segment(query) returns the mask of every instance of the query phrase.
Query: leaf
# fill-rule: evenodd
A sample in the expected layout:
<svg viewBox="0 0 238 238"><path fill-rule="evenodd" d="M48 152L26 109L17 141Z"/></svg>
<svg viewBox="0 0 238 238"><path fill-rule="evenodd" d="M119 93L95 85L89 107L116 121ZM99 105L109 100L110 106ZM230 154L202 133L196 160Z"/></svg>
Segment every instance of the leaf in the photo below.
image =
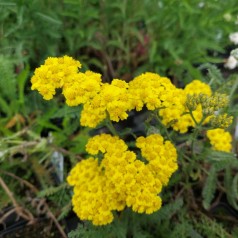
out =
<svg viewBox="0 0 238 238"><path fill-rule="evenodd" d="M238 210L238 206L237 187L238 186L237 181L238 181L237 174L236 175L233 180L233 176L231 172L231 168L226 168L225 172L224 185L225 185L227 198L230 204L237 210Z"/></svg>
<svg viewBox="0 0 238 238"><path fill-rule="evenodd" d="M82 109L82 106L70 107L66 105L65 106L57 110L54 114L54 115L51 116L51 119L56 118L61 118L65 117L78 118Z"/></svg>
<svg viewBox="0 0 238 238"><path fill-rule="evenodd" d="M5 115L6 113L8 117L11 116L11 115L13 112L6 101L1 97L0 98L0 105L1 111L5 113Z"/></svg>
<svg viewBox="0 0 238 238"><path fill-rule="evenodd" d="M72 209L72 205L71 202L65 206L61 209L61 212L57 219L57 220L61 220L65 218L69 213Z"/></svg>
<svg viewBox="0 0 238 238"><path fill-rule="evenodd" d="M206 69L207 71L207 72L209 79L211 85L213 81L217 83L221 83L220 84L224 81L224 79L221 72L215 65L209 63L205 63L203 64L198 68L201 70Z"/></svg>
<svg viewBox="0 0 238 238"><path fill-rule="evenodd" d="M147 131L147 136L154 134L161 134L160 129L154 126L149 126L148 130Z"/></svg>
<svg viewBox="0 0 238 238"><path fill-rule="evenodd" d="M203 206L205 209L209 209L212 200L213 200L215 193L216 190L217 176L216 170L214 166L213 165L209 171L208 178L207 176L206 182L203 189L202 193L203 201Z"/></svg>
<svg viewBox="0 0 238 238"><path fill-rule="evenodd" d="M28 64L21 72L17 77L18 86L19 96L19 102L22 104L24 104L24 90L26 82L27 81L30 70L30 68Z"/></svg>
<svg viewBox="0 0 238 238"><path fill-rule="evenodd" d="M149 219L158 221L158 222L162 220L170 219L177 211L181 210L182 207L184 203L182 198L179 198L169 204L163 205L159 211L147 216Z"/></svg>
<svg viewBox="0 0 238 238"><path fill-rule="evenodd" d="M232 182L232 192L234 195L235 200L236 198L236 202L238 202L238 173L237 173L234 178Z"/></svg>
<svg viewBox="0 0 238 238"><path fill-rule="evenodd" d="M66 188L67 188L68 184L67 186L67 183L64 183L56 187L49 187L45 189L40 191L37 195L39 196L37 197L47 197L59 192L60 191Z"/></svg>
<svg viewBox="0 0 238 238"><path fill-rule="evenodd" d="M235 155L236 154L221 151L217 151L209 149L205 150L206 157L207 157L210 163L211 164L215 167L216 171L220 171L228 167L237 167L238 165L238 161Z"/></svg>
<svg viewBox="0 0 238 238"><path fill-rule="evenodd" d="M215 220L217 219L212 219L202 213L201 212L199 219L193 219L193 224L194 226L204 238L206 237L209 238L224 238L233 237L231 236L230 236L220 223ZM189 237L194 237L192 236L191 236Z"/></svg>
<svg viewBox="0 0 238 238"><path fill-rule="evenodd" d="M57 25L61 25L62 23L62 22L56 19L55 19L48 15L44 14L40 12L36 12L36 16L37 15L44 20L50 23Z"/></svg>
<svg viewBox="0 0 238 238"><path fill-rule="evenodd" d="M8 2L10 1L2 2L4 1L0 2L0 6L16 6L16 3L14 2Z"/></svg>
<svg viewBox="0 0 238 238"><path fill-rule="evenodd" d="M158 46L156 41L153 41L149 52L149 58L152 63L155 59L156 57L156 56L158 53Z"/></svg>

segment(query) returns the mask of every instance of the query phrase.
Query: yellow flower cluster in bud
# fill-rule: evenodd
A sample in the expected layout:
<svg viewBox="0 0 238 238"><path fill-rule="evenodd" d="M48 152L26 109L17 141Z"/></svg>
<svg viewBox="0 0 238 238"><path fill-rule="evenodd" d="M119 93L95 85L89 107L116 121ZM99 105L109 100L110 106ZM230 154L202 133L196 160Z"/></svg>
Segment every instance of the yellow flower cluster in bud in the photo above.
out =
<svg viewBox="0 0 238 238"><path fill-rule="evenodd" d="M139 137L136 142L137 147L141 149L142 155L147 162L145 163L137 158L135 153L129 150L125 142L117 137L106 134L101 134L90 139L86 147L87 152L93 156L78 163L71 171L67 179L68 183L74 187L74 194L72 200L74 210L81 220L91 220L94 225L105 225L113 221L113 211L122 211L126 206L131 207L133 211L140 213L145 213L150 214L160 209L161 205L161 199L159 195L163 185L167 184L170 177L177 169L177 155L175 147L169 141L165 141L160 135L156 134L145 137Z"/></svg>
<svg viewBox="0 0 238 238"><path fill-rule="evenodd" d="M194 111L199 106L201 106L202 114L204 118L206 118L203 123L210 123L212 127L217 128L226 128L232 123L233 117L229 117L226 113L222 114L220 113L220 109L221 109L227 106L229 102L229 99L227 95L223 94L216 93L213 95L209 96L202 93L198 94L192 95L187 96L186 106L190 111Z"/></svg>
<svg viewBox="0 0 238 238"><path fill-rule="evenodd" d="M225 112L225 114L220 114L212 116L210 120L211 126L215 128L226 128L230 126L233 120L233 117L232 116L228 116Z"/></svg>
<svg viewBox="0 0 238 238"><path fill-rule="evenodd" d="M209 139L213 149L218 151L231 152L232 146L231 141L232 143L232 137L230 133L225 131L226 130L218 128L216 129L208 130L207 132L207 136Z"/></svg>
<svg viewBox="0 0 238 238"><path fill-rule="evenodd" d="M202 106L202 110L203 114L207 116L212 115L218 111L218 110L227 106L229 102L228 96L224 94L215 93L215 94L211 96L201 93L200 94L188 95L187 98L186 105L189 110L192 111L196 110L197 106L200 105Z"/></svg>
<svg viewBox="0 0 238 238"><path fill-rule="evenodd" d="M171 126L175 130L181 133L186 133L189 127L195 127L196 123L200 123L204 124L209 123L215 128L227 128L232 122L233 117L228 117L227 114L220 114L219 110L227 106L229 102L228 95L216 93L212 95L212 92L210 86L196 79L186 86L184 90L180 89L177 94L177 98L166 108L160 110L159 114L162 118L164 125ZM192 117L190 113L194 116Z"/></svg>

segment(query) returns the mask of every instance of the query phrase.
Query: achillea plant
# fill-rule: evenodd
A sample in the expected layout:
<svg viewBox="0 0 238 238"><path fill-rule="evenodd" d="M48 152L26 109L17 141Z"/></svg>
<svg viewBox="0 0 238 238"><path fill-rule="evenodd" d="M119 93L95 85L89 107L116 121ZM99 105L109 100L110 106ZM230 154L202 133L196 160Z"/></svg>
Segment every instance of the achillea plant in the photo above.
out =
<svg viewBox="0 0 238 238"><path fill-rule="evenodd" d="M129 208L136 213L150 214L160 210L162 205L162 189L169 184L170 178L178 169L179 160L182 171L188 171L187 167L189 163L195 168L201 166L198 155L204 151L206 147L216 151L231 152L232 148L230 134L224 130L232 123L232 117L228 115L224 109L228 107L229 97L225 94L214 92L209 85L199 80L194 80L182 89L174 86L168 78L149 72L139 75L128 83L119 79L114 79L109 83L103 83L101 75L91 71L79 72L81 63L68 56L57 58L48 58L42 66L36 70L31 82L33 90L38 90L45 100L49 100L53 98L56 89L61 88L66 104L73 106L83 105L80 120L81 125L93 128L106 124L111 134L102 134L91 137L85 147L89 157L77 163L71 170L67 178L68 184L73 187L73 194L72 199L73 209L80 219L92 221L92 225L99 226L106 225L121 218L120 214ZM130 147L121 132L116 130L112 123L127 119L130 111L140 111L144 108L150 112L145 124L156 121L159 129L151 134L145 132L144 136L137 136L133 134L135 141L130 142ZM203 149L195 145L199 135L203 136L203 140L207 143ZM190 135L185 137L186 143L181 143L179 138L184 135Z"/></svg>
<svg viewBox="0 0 238 238"><path fill-rule="evenodd" d="M167 184L172 173L177 170L177 155L175 147L168 141L164 141L161 135L151 135L145 138L140 136L136 141L136 146L141 149L142 155L146 160L147 164L138 159L135 153L129 150L125 142L117 137L106 134L102 134L91 138L86 147L87 152L93 156L77 164L72 170L67 179L68 183L74 187L74 193L72 201L75 213L83 220L92 220L94 225L104 225L112 222L114 216L112 211L121 211L126 207L131 207L134 212L150 214L160 209L162 200L158 195L162 191L162 186ZM102 158L99 157L101 152Z"/></svg>

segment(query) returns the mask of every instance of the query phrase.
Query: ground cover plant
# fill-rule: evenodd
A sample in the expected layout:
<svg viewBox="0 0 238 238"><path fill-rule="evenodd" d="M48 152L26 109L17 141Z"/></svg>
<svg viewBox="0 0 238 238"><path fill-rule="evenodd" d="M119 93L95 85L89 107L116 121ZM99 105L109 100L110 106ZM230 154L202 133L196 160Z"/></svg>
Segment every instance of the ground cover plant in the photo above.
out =
<svg viewBox="0 0 238 238"><path fill-rule="evenodd" d="M138 1L78 1L74 0L56 1L1 1L0 6L1 16L0 69L0 234L4 236L17 228L15 224L28 225L28 229L41 223L37 230L29 231L24 237L35 234L53 237L238 237L237 222L238 213L237 136L237 49L237 7L236 1L171 1L142 1L138 6ZM73 216L77 228L69 228Z"/></svg>
<svg viewBox="0 0 238 238"><path fill-rule="evenodd" d="M72 201L73 209L80 219L92 221L93 227L87 226L80 226L76 232L70 233L72 237L88 236L117 237L144 237L163 236L160 232L165 228L160 216L160 211L163 198L162 188L168 185L171 175L181 166L180 170L174 177L174 181L170 189L175 189L175 193L166 194L165 199L179 203L179 208L185 212L187 208L197 211L201 207L208 209L220 201L222 194L218 185L231 191L227 199L234 208L236 205L236 179L232 175L232 168L238 166L237 160L232 150L232 137L230 133L224 130L232 124L233 117L229 115L229 98L233 95L226 95L226 87L212 89L212 85L195 79L183 89L175 87L169 79L156 74L147 72L136 77L128 83L118 79L113 79L111 83L103 83L100 74L89 71L83 73L77 71L81 67L81 63L68 56L59 58L49 57L41 67L37 68L31 80L33 89L37 89L44 99L49 100L55 95L56 89L61 88L66 104L73 106L84 105L80 114L80 125L90 127L108 128L109 132L93 136L86 145L86 150L89 155L74 166L67 178L68 184L74 187ZM173 237L179 235L186 237L208 235L227 237L232 236L232 232L236 232L233 226L229 227L229 233L221 227L222 233L217 233L217 229L212 230L203 227L204 218L210 220L200 211L196 217L189 218L201 223L201 229L190 222L180 224L178 215L173 217L177 227L164 237ZM145 108L152 113L146 114L142 135L136 135L130 128L116 129L113 123L127 119L131 110L140 111ZM133 212L147 215L151 220L143 216L136 217ZM169 210L174 206L173 202L165 207ZM201 199L197 201L196 194L200 191ZM158 210L158 217L149 216ZM100 229L94 227L107 225L112 224ZM218 69L211 68L214 72L219 74ZM220 194L215 202L216 193ZM127 140L129 134L133 139ZM182 209L182 203L187 207ZM158 222L158 228L154 225Z"/></svg>

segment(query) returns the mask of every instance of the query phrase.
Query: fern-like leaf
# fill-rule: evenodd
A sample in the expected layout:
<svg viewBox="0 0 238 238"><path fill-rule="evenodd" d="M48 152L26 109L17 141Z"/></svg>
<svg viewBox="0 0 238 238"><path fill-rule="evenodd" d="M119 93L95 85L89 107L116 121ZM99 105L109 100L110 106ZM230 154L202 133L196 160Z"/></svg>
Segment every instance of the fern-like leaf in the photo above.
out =
<svg viewBox="0 0 238 238"><path fill-rule="evenodd" d="M231 169L232 168L227 168L225 171L225 175L224 184L226 189L226 193L228 201L237 211L238 209L238 205L237 188L238 176L236 173L236 177L232 176Z"/></svg>
<svg viewBox="0 0 238 238"><path fill-rule="evenodd" d="M151 219L159 221L160 220L170 219L174 214L182 208L183 204L183 200L180 198L176 200L173 203L167 204L163 206L162 207L158 212L154 213L149 216Z"/></svg>
<svg viewBox="0 0 238 238"><path fill-rule="evenodd" d="M210 170L204 187L202 192L203 200L203 205L205 209L208 209L210 206L211 202L213 199L215 194L217 178L217 174L216 169L212 166Z"/></svg>
<svg viewBox="0 0 238 238"><path fill-rule="evenodd" d="M202 237L217 238L228 238L232 237L223 227L221 224L216 221L211 219L208 217L202 214L200 218L193 221L194 227L204 236Z"/></svg>
<svg viewBox="0 0 238 238"><path fill-rule="evenodd" d="M210 81L210 84L215 83L219 85L221 85L223 83L224 79L221 72L214 64L206 63L204 64L203 64L198 68L201 70L206 69L207 71L208 81Z"/></svg>
<svg viewBox="0 0 238 238"><path fill-rule="evenodd" d="M56 187L50 187L43 190L38 193L38 196L41 197L48 197L54 195L56 193L57 193L63 189L64 189L68 186L66 185L68 184L64 183Z"/></svg>

